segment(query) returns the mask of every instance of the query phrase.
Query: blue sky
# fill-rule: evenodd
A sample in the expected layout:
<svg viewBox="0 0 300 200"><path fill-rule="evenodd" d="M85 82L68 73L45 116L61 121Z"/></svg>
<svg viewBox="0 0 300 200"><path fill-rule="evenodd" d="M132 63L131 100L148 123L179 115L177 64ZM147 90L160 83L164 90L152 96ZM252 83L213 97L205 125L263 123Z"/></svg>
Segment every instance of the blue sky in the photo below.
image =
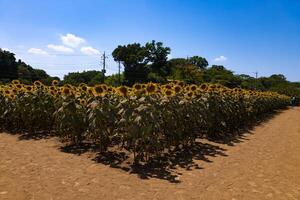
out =
<svg viewBox="0 0 300 200"><path fill-rule="evenodd" d="M258 70L259 76L267 76L277 73L283 73L290 81L300 81L300 0L96 0L53 0L49 1L33 0L0 0L0 48L8 49L15 53L17 57L37 68L42 68L50 74L62 77L66 73L72 71L80 71L100 68L99 54L105 51L109 54L120 44L127 44L133 42L145 43L152 40L161 41L172 49L171 58L198 55L205 57L211 64L220 64L237 73L244 73L254 76L254 72ZM108 73L117 72L117 66L110 55L108 61Z"/></svg>

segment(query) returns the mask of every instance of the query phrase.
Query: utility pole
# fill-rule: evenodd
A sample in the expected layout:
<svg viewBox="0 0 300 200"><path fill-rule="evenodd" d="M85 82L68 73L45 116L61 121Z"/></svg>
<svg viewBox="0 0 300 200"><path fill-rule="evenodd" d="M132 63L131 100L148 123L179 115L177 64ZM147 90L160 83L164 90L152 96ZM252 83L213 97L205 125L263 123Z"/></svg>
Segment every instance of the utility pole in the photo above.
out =
<svg viewBox="0 0 300 200"><path fill-rule="evenodd" d="M118 82L120 87L121 83L121 74L120 73L121 63L122 62L118 61Z"/></svg>
<svg viewBox="0 0 300 200"><path fill-rule="evenodd" d="M258 72L256 70L255 75L255 88L257 91L257 86L258 86L257 82L258 76Z"/></svg>
<svg viewBox="0 0 300 200"><path fill-rule="evenodd" d="M103 63L102 74L102 83L104 83L105 79L105 75L106 71L105 66L106 68L106 58L109 58L105 55L105 51L102 56Z"/></svg>

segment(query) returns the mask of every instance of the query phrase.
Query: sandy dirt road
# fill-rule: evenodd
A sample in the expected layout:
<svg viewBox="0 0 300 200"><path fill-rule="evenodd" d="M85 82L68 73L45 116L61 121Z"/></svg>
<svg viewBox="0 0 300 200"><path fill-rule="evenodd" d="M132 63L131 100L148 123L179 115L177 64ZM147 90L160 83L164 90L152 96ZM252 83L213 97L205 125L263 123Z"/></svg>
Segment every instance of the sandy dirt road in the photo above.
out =
<svg viewBox="0 0 300 200"><path fill-rule="evenodd" d="M122 169L103 164L104 162L95 162L93 153L85 153L79 156L74 154L61 151L61 145L55 138L34 140L28 140L16 135L12 135L4 133L0 133L0 200L29 200L33 199L42 200L70 199L74 200L85 199L133 199L139 200L144 199L211 199L215 200L224 199L234 200L245 199L296 199L300 200L300 107L283 111L267 121L261 124L231 144L222 144L210 142L204 140L199 143L199 152L194 152L190 158L178 162L175 168L158 169L148 172L142 172L130 173L126 168Z"/></svg>

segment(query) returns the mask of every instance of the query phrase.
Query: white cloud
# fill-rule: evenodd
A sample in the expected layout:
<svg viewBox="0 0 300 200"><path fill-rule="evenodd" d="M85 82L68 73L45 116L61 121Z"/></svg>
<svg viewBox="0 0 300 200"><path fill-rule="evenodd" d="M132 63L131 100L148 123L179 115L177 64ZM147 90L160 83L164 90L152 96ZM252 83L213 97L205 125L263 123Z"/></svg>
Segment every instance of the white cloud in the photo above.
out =
<svg viewBox="0 0 300 200"><path fill-rule="evenodd" d="M51 44L47 45L48 48L58 52L66 53L70 53L74 52L74 50L70 48L66 47L62 45L56 45Z"/></svg>
<svg viewBox="0 0 300 200"><path fill-rule="evenodd" d="M41 49L35 48L30 48L29 50L28 48L28 53L39 55L47 55L49 54L45 51Z"/></svg>
<svg viewBox="0 0 300 200"><path fill-rule="evenodd" d="M69 34L63 35L61 37L62 43L67 46L69 46L75 48L85 43L85 40L82 38L76 36L72 34L68 33Z"/></svg>
<svg viewBox="0 0 300 200"><path fill-rule="evenodd" d="M227 59L227 57L221 55L221 56L218 57L214 59L214 61L219 62L226 61Z"/></svg>
<svg viewBox="0 0 300 200"><path fill-rule="evenodd" d="M85 46L87 47L83 47L80 49L83 54L91 56L96 55L100 55L100 51L96 49L94 49L94 48L90 46Z"/></svg>

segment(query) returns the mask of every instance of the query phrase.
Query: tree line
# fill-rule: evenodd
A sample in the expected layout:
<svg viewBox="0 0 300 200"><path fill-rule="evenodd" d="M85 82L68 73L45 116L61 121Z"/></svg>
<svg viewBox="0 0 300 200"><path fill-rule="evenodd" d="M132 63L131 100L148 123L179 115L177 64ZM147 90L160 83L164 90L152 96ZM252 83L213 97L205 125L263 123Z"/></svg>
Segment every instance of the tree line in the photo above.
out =
<svg viewBox="0 0 300 200"><path fill-rule="evenodd" d="M18 79L22 82L26 84L29 84L37 80L41 80L43 83L47 84L51 84L52 80L56 79L59 80L59 78L57 77L52 77L49 75L43 70L39 69L35 69L21 60L16 59L14 54L8 51L2 50L0 47L0 83L6 83L12 81L10 80Z"/></svg>
<svg viewBox="0 0 300 200"><path fill-rule="evenodd" d="M165 47L162 42L156 42L154 40L143 45L139 43L135 43L124 45L120 45L111 53L116 62L121 62L124 67L124 71L121 75L115 74L105 77L105 83L112 86L125 85L132 85L135 83L141 83L150 82L165 83L174 80L181 80L190 84L200 84L204 82L217 83L224 85L230 88L240 87L247 89L256 89L264 91L269 90L289 95L300 95L300 82L289 82L283 74L276 74L266 77L255 78L251 76L244 74L237 75L233 72L220 65L214 65L210 66L207 60L203 57L197 55L187 58L177 58L167 59L171 51L171 47ZM30 83L36 80L40 80L46 84L50 84L53 79L60 79L57 77L51 77L43 70L33 68L20 60L16 61L14 54L0 49L0 82L7 82L15 79L19 79L25 83ZM64 76L61 84L70 84L77 85L81 83L86 83L90 85L94 85L102 82L103 78L102 72L98 71L86 71L82 72L71 72Z"/></svg>

